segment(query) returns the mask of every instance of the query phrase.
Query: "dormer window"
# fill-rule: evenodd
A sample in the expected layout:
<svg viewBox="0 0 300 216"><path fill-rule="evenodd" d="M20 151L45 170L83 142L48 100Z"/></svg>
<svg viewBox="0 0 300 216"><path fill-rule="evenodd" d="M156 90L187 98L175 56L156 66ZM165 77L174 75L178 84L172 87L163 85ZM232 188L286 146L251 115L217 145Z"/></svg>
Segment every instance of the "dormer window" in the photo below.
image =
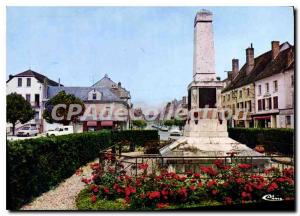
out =
<svg viewBox="0 0 300 216"><path fill-rule="evenodd" d="M93 100L96 100L97 99L97 95L98 94L94 93L92 95Z"/></svg>
<svg viewBox="0 0 300 216"><path fill-rule="evenodd" d="M101 93L98 91L94 89L95 90L91 90L88 94L88 100L101 100Z"/></svg>

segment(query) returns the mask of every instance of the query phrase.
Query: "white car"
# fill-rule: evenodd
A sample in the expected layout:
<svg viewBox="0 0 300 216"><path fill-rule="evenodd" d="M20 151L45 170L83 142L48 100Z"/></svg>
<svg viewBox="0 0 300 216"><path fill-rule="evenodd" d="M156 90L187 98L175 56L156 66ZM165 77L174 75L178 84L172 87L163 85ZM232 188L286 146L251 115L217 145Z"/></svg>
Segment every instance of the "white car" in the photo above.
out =
<svg viewBox="0 0 300 216"><path fill-rule="evenodd" d="M168 127L164 126L163 126L159 129L162 131L168 131Z"/></svg>
<svg viewBox="0 0 300 216"><path fill-rule="evenodd" d="M171 133L168 135L173 136L182 136L182 132L178 129L176 128L172 128L174 129L171 129L169 133Z"/></svg>
<svg viewBox="0 0 300 216"><path fill-rule="evenodd" d="M22 127L17 133L17 136L37 136L38 132L39 133L38 129L34 126L26 126Z"/></svg>
<svg viewBox="0 0 300 216"><path fill-rule="evenodd" d="M51 130L47 131L46 135L49 136L56 136L70 134L74 133L73 128L73 126L61 126L55 129L56 130Z"/></svg>

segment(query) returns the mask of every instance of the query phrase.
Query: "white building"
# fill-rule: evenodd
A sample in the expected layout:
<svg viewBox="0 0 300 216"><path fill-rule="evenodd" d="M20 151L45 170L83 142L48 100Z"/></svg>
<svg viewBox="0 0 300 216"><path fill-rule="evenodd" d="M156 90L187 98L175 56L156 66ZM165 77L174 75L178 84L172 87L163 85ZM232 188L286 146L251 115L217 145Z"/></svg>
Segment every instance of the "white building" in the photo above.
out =
<svg viewBox="0 0 300 216"><path fill-rule="evenodd" d="M255 78L255 113L253 116L255 127L288 128L294 128L294 57L294 47L288 44L285 46L280 46L278 41L273 41L272 43L271 58L269 63L261 73Z"/></svg>
<svg viewBox="0 0 300 216"><path fill-rule="evenodd" d="M37 126L41 132L43 131L42 114L43 108L43 104L44 92L45 86L59 86L59 83L52 80L43 75L31 70L28 70L21 73L14 75L10 75L6 83L6 94L16 93L21 95L31 104L35 111L35 118L30 121L24 124L33 124ZM24 125L20 124L20 123L16 125L16 130ZM10 128L10 124L8 124L7 127Z"/></svg>

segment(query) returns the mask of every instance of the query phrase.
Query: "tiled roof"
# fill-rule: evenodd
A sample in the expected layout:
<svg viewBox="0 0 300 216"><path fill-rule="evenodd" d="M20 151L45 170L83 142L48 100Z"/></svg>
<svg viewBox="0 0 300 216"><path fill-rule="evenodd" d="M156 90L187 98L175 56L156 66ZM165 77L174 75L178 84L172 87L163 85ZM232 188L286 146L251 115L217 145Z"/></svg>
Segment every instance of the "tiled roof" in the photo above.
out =
<svg viewBox="0 0 300 216"><path fill-rule="evenodd" d="M254 67L251 72L247 75L246 72L246 66L247 68L246 62L240 70L238 74L234 79L226 88L222 90L222 92L226 92L240 87L248 84L253 83L257 80L262 79L266 77L271 76L274 74L282 72L283 69L286 69L287 65L286 66L287 58L287 52L294 46L292 46L286 42L280 45L280 49L284 46L290 46L289 48L282 50L279 54L275 59L276 60L272 60L272 52L271 50L259 56L254 59Z"/></svg>
<svg viewBox="0 0 300 216"><path fill-rule="evenodd" d="M48 82L48 85L53 86L57 86L60 84L56 82L41 74L31 70L26 70L28 71L25 71L10 77L10 79L6 81L8 82L14 77L35 77L40 83L44 83L45 78L47 78ZM62 83L61 86L63 86Z"/></svg>
<svg viewBox="0 0 300 216"><path fill-rule="evenodd" d="M49 86L48 91L48 98L52 98L53 97L61 91L65 90L64 91L69 94L73 94L75 96L79 98L83 101L87 101L88 99L88 93L93 90L95 89L95 90L100 92L102 96L101 101L110 102L120 102L124 101L122 100L107 88L103 88L85 87L55 87Z"/></svg>
<svg viewBox="0 0 300 216"><path fill-rule="evenodd" d="M94 87L102 87L111 88L115 87L113 91L117 94L122 97L126 97L130 98L130 92L126 90L126 89L122 87L118 89L117 90L118 84L113 81L106 75L102 78L102 79L98 81L93 85L91 86ZM119 89L120 91L120 92L118 91Z"/></svg>
<svg viewBox="0 0 300 216"><path fill-rule="evenodd" d="M289 65L287 60L288 52L294 52L294 46L291 46L291 47L280 52L278 56L273 60L275 61L270 61L266 66L262 72L255 78L255 80L259 80L282 72L286 70L293 64Z"/></svg>

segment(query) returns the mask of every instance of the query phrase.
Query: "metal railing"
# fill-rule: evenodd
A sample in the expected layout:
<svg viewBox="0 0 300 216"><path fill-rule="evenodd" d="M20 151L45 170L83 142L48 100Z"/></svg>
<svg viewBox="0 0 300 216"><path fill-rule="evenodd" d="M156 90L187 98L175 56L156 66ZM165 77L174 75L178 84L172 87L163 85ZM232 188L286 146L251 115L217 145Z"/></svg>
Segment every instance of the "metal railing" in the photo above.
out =
<svg viewBox="0 0 300 216"><path fill-rule="evenodd" d="M179 173L184 173L188 171L196 172L200 171L200 166L209 166L213 165L215 160L220 160L226 165L232 165L244 163L251 164L251 168L246 172L257 173L262 173L266 168L275 167L281 170L287 168L294 167L294 157L292 156L273 155L261 156L163 156L156 154L149 154L145 155L133 156L122 154L122 145L114 145L100 152L99 157L99 162L103 164L105 154L111 154L115 159L115 165L118 166L122 164L126 172L131 175L137 175L142 171L138 168L140 164L148 163L147 173L152 173L156 172L157 168L163 168L170 169Z"/></svg>

